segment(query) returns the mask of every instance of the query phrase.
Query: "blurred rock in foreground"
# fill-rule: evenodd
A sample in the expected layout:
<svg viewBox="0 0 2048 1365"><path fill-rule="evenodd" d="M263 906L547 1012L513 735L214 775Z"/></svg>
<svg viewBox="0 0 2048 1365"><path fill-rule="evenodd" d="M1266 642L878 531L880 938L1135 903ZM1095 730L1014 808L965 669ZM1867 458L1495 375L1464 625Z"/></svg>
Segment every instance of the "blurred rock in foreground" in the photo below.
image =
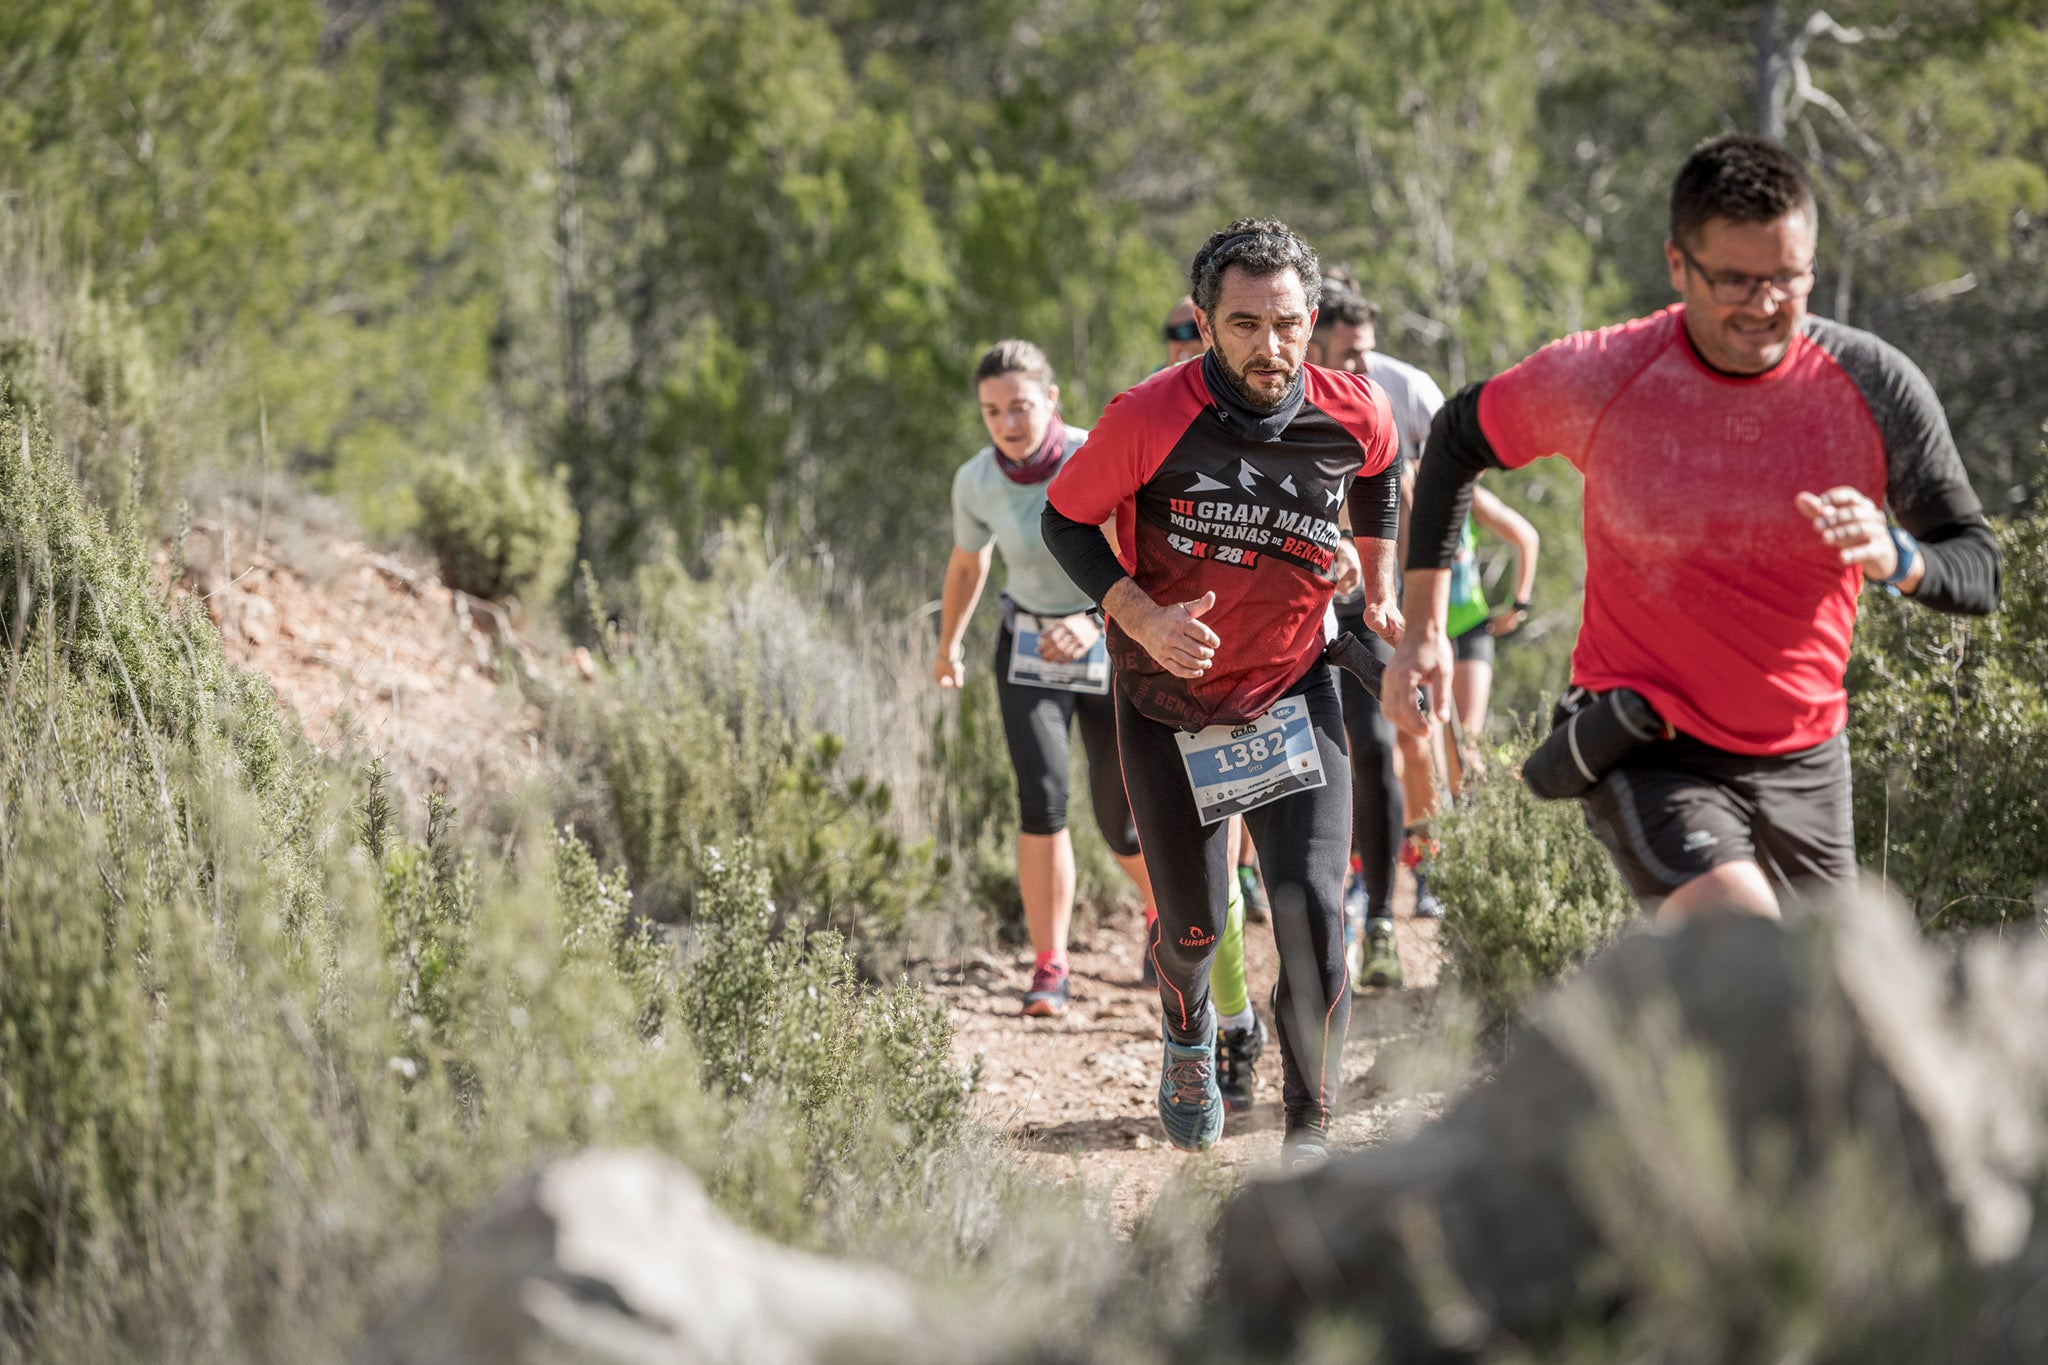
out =
<svg viewBox="0 0 2048 1365"><path fill-rule="evenodd" d="M1622 940L1543 1004L1493 1077L1412 1138L1338 1159L1304 1178L1253 1184L1223 1218L1220 1327L1225 1353L1288 1355L1330 1330L1376 1339L1389 1361L1463 1360L1597 1344L1601 1359L2048 1360L2048 1314L2039 1291L2048 1242L2037 1221L2048 1087L2048 944L1983 938L1956 951L1924 940L1900 908L1871 895L1787 927L1735 915Z"/></svg>
<svg viewBox="0 0 2048 1365"><path fill-rule="evenodd" d="M781 1248L731 1223L713 1208L693 1174L675 1163L650 1154L591 1150L549 1166L511 1186L449 1247L435 1285L361 1355L367 1365L533 1365L571 1360L596 1365L797 1365L822 1359L835 1341L900 1337L914 1320L910 1291L892 1276Z"/></svg>

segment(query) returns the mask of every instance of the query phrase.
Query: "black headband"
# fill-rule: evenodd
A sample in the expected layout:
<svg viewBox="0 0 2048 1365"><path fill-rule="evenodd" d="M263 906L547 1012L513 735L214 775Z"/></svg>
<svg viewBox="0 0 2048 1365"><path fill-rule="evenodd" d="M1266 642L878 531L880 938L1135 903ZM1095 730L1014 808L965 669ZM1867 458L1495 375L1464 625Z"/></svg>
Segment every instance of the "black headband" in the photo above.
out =
<svg viewBox="0 0 2048 1365"><path fill-rule="evenodd" d="M1234 234L1221 241L1210 251L1208 260L1212 263L1233 245L1246 241L1276 235L1263 230L1256 229Z"/></svg>

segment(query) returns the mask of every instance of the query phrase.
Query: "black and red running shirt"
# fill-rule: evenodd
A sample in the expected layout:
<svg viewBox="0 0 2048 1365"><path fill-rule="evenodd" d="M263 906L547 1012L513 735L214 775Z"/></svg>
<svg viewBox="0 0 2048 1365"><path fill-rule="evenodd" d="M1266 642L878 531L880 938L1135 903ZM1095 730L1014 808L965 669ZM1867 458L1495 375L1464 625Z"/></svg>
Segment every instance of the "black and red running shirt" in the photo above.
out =
<svg viewBox="0 0 2048 1365"><path fill-rule="evenodd" d="M1506 469L1560 453L1584 475L1585 604L1571 680L1595 692L1626 685L1641 693L1679 730L1726 751L1750 755L1786 754L1812 747L1841 731L1847 718L1844 679L1863 576L1820 537L1795 506L1796 494L1852 485L1924 539L1967 531L1988 550L1983 587L1965 594L1935 583L1937 545L1928 545L1928 605L1988 611L1996 600L1996 555L1933 390L1912 362L1868 332L1809 317L1779 364L1761 375L1729 376L1704 364L1686 336L1681 304L1645 318L1560 340L1448 404L1429 440L1411 533L1409 567L1433 567L1450 512L1436 495L1448 466L1480 467L1469 446Z"/></svg>
<svg viewBox="0 0 2048 1365"><path fill-rule="evenodd" d="M1089 438L1049 485L1047 527L1061 517L1091 532L1115 514L1121 570L1158 603L1168 606L1216 593L1216 606L1203 618L1221 639L1211 669L1190 681L1172 676L1112 620L1106 633L1118 683L1141 715L1185 730L1257 718L1307 671L1322 649L1325 612L1332 598L1339 513L1359 476L1394 476L1398 437L1385 393L1363 376L1306 365L1292 395L1272 414L1256 414L1234 399L1212 355L1165 370L1113 399ZM1048 533L1048 544L1080 586L1098 601L1116 579L1068 562L1061 536ZM1361 522L1353 511L1358 534L1392 536L1392 526Z"/></svg>

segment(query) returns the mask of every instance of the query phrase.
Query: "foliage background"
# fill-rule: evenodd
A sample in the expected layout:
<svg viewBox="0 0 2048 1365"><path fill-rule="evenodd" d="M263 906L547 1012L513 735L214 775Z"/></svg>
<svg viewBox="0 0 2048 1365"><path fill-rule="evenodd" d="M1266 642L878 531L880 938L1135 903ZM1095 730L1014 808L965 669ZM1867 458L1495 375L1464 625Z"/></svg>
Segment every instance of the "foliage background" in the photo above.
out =
<svg viewBox="0 0 2048 1365"><path fill-rule="evenodd" d="M1054 359L1075 421L1160 363L1156 329L1203 234L1244 211L1283 216L1360 274L1387 311L1381 344L1454 387L1499 369L1550 337L1661 305L1664 187L1687 146L1713 132L1778 124L1812 164L1823 195L1820 310L1882 330L1922 363L1943 395L1988 507L2016 507L2039 472L2048 281L2048 29L2034 0L1845 0L1816 34L1802 5L1644 0L1308 1L1281 14L1233 0L1131 5L1099 0L574 0L567 4L454 0L36 0L1 15L0 188L11 227L82 270L104 315L79 338L140 402L209 375L221 447L246 464L276 462L349 499L375 531L412 527L427 456L563 470L580 523L578 552L608 582L666 544L693 570L721 522L754 507L772 550L821 547L903 609L928 595L944 553L946 475L980 440L964 381L978 349L1006 334L1037 339ZM1539 469L1508 488L1550 534L1535 629L1502 662L1503 703L1527 714L1556 683L1575 623L1574 482ZM167 515L177 476L115 433L93 457L102 491L139 490ZM0 365L32 388L36 362L0 321Z"/></svg>
<svg viewBox="0 0 2048 1365"><path fill-rule="evenodd" d="M1931 374L1988 508L2020 515L2041 486L2048 296L2048 18L2035 0L1842 0L1822 26L1804 6L1731 0L1307 0L1280 13L1239 0L566 0L26 0L0 14L0 794L0 1358L316 1358L419 1278L445 1225L505 1174L583 1141L647 1142L694 1164L731 1213L790 1241L891 1260L1054 1354L1108 1353L1088 1301L1130 1342L1157 1340L1202 1284L1198 1237L1142 1232L1132 1256L1034 1188L964 1119L942 1019L870 979L1014 906L1008 781L986 686L943 708L921 685L952 469L983 441L965 387L977 351L1009 334L1045 345L1078 423L1161 361L1157 330L1205 233L1248 211L1285 217L1361 275L1386 312L1381 344L1455 389L1560 334L1661 306L1664 187L1688 146L1727 128L1779 127L1814 168L1823 203L1820 309L1895 340ZM557 706L573 833L528 824L484 846L468 812L391 809L377 778L308 755L195 614L166 606L149 554L194 474L214 466L301 479L346 499L373 532L488 551L538 596L579 560L553 604L601 660L592 704ZM1935 926L2030 917L2041 905L2043 525L2015 517L2009 613L1982 627L1873 606L1855 667L1860 840ZM1622 922L1609 871L1563 809L1533 812L1496 784L1457 817L1441 870L1462 967L1496 1019ZM1500 655L1500 704L1528 716L1558 684L1578 613L1577 478L1550 460L1501 482L1546 535L1537 619ZM487 480L532 493L482 519L458 492ZM659 937L627 911L634 896L684 927Z"/></svg>

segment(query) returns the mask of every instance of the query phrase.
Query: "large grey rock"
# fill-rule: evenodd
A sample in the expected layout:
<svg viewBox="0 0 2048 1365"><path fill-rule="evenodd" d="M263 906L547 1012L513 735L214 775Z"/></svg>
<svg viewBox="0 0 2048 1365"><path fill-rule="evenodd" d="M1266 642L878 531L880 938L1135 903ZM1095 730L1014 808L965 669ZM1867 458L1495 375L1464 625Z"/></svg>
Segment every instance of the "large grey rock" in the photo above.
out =
<svg viewBox="0 0 2048 1365"><path fill-rule="evenodd" d="M1898 907L1867 896L1848 908L1812 915L1791 929L1736 915L1622 940L1544 1002L1493 1077L1412 1138L1340 1159L1300 1179L1253 1184L1226 1211L1222 1233L1223 1331L1242 1350L1288 1352L1310 1319L1331 1313L1366 1325L1392 1361L1477 1359L1504 1345L1550 1343L1646 1312L1693 1304L1686 1329L1704 1332L1697 1351L1650 1347L1661 1359L1753 1358L1798 1295L1829 1328L1889 1314L1918 1331L1917 1296L1947 1295L1984 1319L1943 1339L1981 1343L1983 1360L2034 1349L2042 1313L1989 1320L2020 1266L2041 1263L2034 1216L2048 1110L2048 950L1976 943L1958 956L1925 942Z"/></svg>
<svg viewBox="0 0 2048 1365"><path fill-rule="evenodd" d="M436 1284L365 1353L366 1360L394 1365L524 1365L570 1361L625 1365L804 1365L824 1358L836 1342L901 1338L914 1323L914 1304L905 1284L893 1276L785 1249L736 1226L716 1211L691 1173L671 1161L645 1153L592 1150L548 1166L507 1189L447 1250Z"/></svg>

